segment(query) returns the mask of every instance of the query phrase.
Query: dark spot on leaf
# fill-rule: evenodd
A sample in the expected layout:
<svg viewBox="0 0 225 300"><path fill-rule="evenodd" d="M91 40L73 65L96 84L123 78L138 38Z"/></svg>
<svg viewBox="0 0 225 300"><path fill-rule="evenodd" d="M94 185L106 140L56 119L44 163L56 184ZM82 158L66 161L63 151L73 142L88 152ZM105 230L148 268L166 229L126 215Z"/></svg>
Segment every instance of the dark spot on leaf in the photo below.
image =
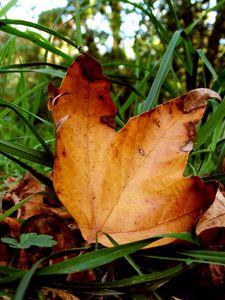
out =
<svg viewBox="0 0 225 300"><path fill-rule="evenodd" d="M186 123L185 126L188 132L189 139L190 139L193 143L196 135L196 125L198 121L198 120L195 121Z"/></svg>
<svg viewBox="0 0 225 300"><path fill-rule="evenodd" d="M184 95L180 97L180 101L177 102L176 105L178 109L179 110L185 113L184 107L184 103L185 95Z"/></svg>
<svg viewBox="0 0 225 300"><path fill-rule="evenodd" d="M144 156L145 156L145 153L143 149L141 148L138 149L138 150L141 155Z"/></svg>
<svg viewBox="0 0 225 300"><path fill-rule="evenodd" d="M55 194L60 195L61 193L61 189L58 189L54 191L57 193Z"/></svg>
<svg viewBox="0 0 225 300"><path fill-rule="evenodd" d="M65 157L66 157L66 153L65 148L62 152L62 156Z"/></svg>
<svg viewBox="0 0 225 300"><path fill-rule="evenodd" d="M102 95L100 95L98 96L99 100L104 101L105 101L105 97Z"/></svg>
<svg viewBox="0 0 225 300"><path fill-rule="evenodd" d="M113 158L117 159L119 156L119 152L117 147L112 147L112 154Z"/></svg>
<svg viewBox="0 0 225 300"><path fill-rule="evenodd" d="M155 118L154 120L153 118L153 123L156 124L157 127L160 128L160 120Z"/></svg>
<svg viewBox="0 0 225 300"><path fill-rule="evenodd" d="M195 122L189 122L185 124L184 125L187 130L188 139L187 140L184 145L180 148L181 151L188 152L192 150L194 141L195 141L196 131L196 125L197 121L193 121Z"/></svg>
<svg viewBox="0 0 225 300"><path fill-rule="evenodd" d="M172 105L173 104L169 103L168 102L169 114L172 114Z"/></svg>
<svg viewBox="0 0 225 300"><path fill-rule="evenodd" d="M115 127L115 123L114 116L102 116L100 119L101 123L103 123L110 127L114 129Z"/></svg>

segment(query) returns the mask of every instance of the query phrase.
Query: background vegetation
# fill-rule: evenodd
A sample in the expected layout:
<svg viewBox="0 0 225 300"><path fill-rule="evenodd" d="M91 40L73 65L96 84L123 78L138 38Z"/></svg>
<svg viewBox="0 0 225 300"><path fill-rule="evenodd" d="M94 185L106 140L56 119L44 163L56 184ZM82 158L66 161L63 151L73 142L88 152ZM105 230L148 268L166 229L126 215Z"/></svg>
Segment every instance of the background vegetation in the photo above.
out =
<svg viewBox="0 0 225 300"><path fill-rule="evenodd" d="M100 60L106 73L111 81L111 94L118 108L117 125L119 129L131 117L153 107L159 103L175 97L195 88L206 87L217 91L223 99L225 92L225 58L224 53L225 35L225 0L211 1L171 0L151 1L144 0L136 1L109 1L105 0L97 1L69 1L66 7L53 9L40 14L37 23L7 19L7 12L16 4L17 0L12 0L0 10L0 107L0 162L1 190L3 195L5 187L4 181L9 175L21 179L25 168L51 188L51 182L47 177L53 165L55 135L51 117L47 109L48 95L47 88L50 81L59 86L69 65L82 49ZM199 174L205 180L216 179L225 182L224 167L225 141L224 128L225 104L211 100L208 106L207 112L199 128L195 149L191 154L186 172L187 175ZM183 272L182 268L173 273L167 273L167 279ZM150 290L155 290L166 282L161 279ZM154 299L162 299L154 293ZM121 252L121 256L125 255L129 252ZM135 299L148 299L143 296Z"/></svg>

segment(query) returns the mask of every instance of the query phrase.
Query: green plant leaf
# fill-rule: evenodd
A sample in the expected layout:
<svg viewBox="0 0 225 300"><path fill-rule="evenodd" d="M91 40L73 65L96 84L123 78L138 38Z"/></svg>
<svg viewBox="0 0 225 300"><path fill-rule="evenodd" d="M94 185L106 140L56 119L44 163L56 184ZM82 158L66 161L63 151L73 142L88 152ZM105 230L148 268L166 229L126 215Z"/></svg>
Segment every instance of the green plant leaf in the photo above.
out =
<svg viewBox="0 0 225 300"><path fill-rule="evenodd" d="M69 56L60 50L52 46L52 45L41 40L35 36L32 35L28 32L24 32L5 24L6 23L1 20L0 23L0 30L5 32L9 34L15 35L15 36L23 38L32 42L40 47L57 55L63 58L67 62L70 64L72 63L73 59Z"/></svg>
<svg viewBox="0 0 225 300"><path fill-rule="evenodd" d="M24 162L19 160L13 156L8 154L8 153L0 151L0 154L4 155L6 157L10 160L14 162L24 169L28 171L29 172L40 181L46 185L50 190L54 190L53 184L51 179L48 177L39 172L33 168L28 164Z"/></svg>
<svg viewBox="0 0 225 300"><path fill-rule="evenodd" d="M43 258L39 260L24 274L24 275L17 288L14 300L23 300L26 292L29 286L30 282L31 281L33 276L42 262L46 259L44 258Z"/></svg>
<svg viewBox="0 0 225 300"><path fill-rule="evenodd" d="M8 103L5 101L1 99L0 100L0 107L5 107L9 108L15 112L22 120L25 124L30 130L40 143L43 147L45 150L47 155L49 155L49 158L50 160L54 158L53 157L51 151L48 146L38 132L35 128L20 112L15 105Z"/></svg>
<svg viewBox="0 0 225 300"><path fill-rule="evenodd" d="M10 247L20 249L26 249L32 247L30 246L47 247L51 247L57 244L58 243L54 240L53 240L52 236L44 234L30 233L25 233L20 235L20 241L18 242L13 238L4 238L6 237L1 238L1 241L5 243L9 244Z"/></svg>
<svg viewBox="0 0 225 300"><path fill-rule="evenodd" d="M18 248L18 242L13 238L2 237L1 240L3 242L7 244L9 244L10 247L14 248Z"/></svg>
<svg viewBox="0 0 225 300"><path fill-rule="evenodd" d="M25 270L21 270L8 266L0 266L0 286L5 287L7 283L17 282L22 278L26 271Z"/></svg>
<svg viewBox="0 0 225 300"><path fill-rule="evenodd" d="M53 162L49 156L48 153L41 151L32 149L12 142L0 140L0 152L4 154L4 153L13 155L36 163L41 164L48 167L52 167L53 166Z"/></svg>
<svg viewBox="0 0 225 300"><path fill-rule="evenodd" d="M212 75L215 81L216 79L217 81L218 76L215 70L210 62L204 53L202 49L198 49L197 52L202 61L206 66Z"/></svg>
<svg viewBox="0 0 225 300"><path fill-rule="evenodd" d="M8 2L5 6L1 8L0 13L0 17L4 16L18 1L19 0L12 0Z"/></svg>
<svg viewBox="0 0 225 300"><path fill-rule="evenodd" d="M210 117L207 121L199 130L197 135L196 140L194 147L195 150L199 148L203 143L205 143L209 136L213 133L215 129L218 125L223 119L225 114L225 100L223 100L216 110Z"/></svg>
<svg viewBox="0 0 225 300"><path fill-rule="evenodd" d="M99 250L94 251L75 257L53 265L49 266L43 268L37 272L38 275L42 275L65 274L73 272L78 272L86 270L95 268L102 265L109 263L117 259L128 255L137 251L160 238L167 237L171 237L180 239L199 245L197 240L193 239L191 233L185 232L174 234L173 233L169 234L164 234L153 237L143 240L131 243L121 245L110 248L106 248Z"/></svg>
<svg viewBox="0 0 225 300"><path fill-rule="evenodd" d="M52 35L60 39L60 40L64 40L64 41L78 49L79 47L78 45L73 42L73 41L61 34L55 30L49 27L39 24L38 24L24 20L3 19L2 19L1 22L2 23L7 24L22 25L28 27L35 28L39 30L43 31Z"/></svg>
<svg viewBox="0 0 225 300"><path fill-rule="evenodd" d="M171 66L174 50L182 32L182 30L177 30L173 35L171 40L164 55L163 59L158 70L155 78L152 85L146 100L144 103L142 111L143 112L147 111L155 106L157 102L162 84L166 77L171 67Z"/></svg>
<svg viewBox="0 0 225 300"><path fill-rule="evenodd" d="M19 202L15 205L13 206L2 214L0 214L0 222L4 220L5 218L9 216L25 204L35 195L46 195L46 192L37 192L39 193L35 193L28 196Z"/></svg>

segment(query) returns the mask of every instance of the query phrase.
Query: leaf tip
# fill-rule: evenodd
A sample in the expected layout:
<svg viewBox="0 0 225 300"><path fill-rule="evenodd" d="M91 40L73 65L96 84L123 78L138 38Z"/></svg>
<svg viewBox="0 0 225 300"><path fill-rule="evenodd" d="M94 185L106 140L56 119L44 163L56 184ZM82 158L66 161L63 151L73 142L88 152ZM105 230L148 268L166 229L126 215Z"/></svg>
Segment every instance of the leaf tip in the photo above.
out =
<svg viewBox="0 0 225 300"><path fill-rule="evenodd" d="M106 80L107 78L103 73L102 67L99 61L98 61L88 54L86 53L84 53L77 57L76 62L81 66L83 74L86 79L90 81L99 80Z"/></svg>
<svg viewBox="0 0 225 300"><path fill-rule="evenodd" d="M181 98L183 101L178 104L182 106L180 107L184 113L189 113L193 110L201 107L205 107L207 104L209 99L214 98L218 100L221 100L221 98L218 93L210 89L204 88L199 88L194 90L193 90L182 96Z"/></svg>

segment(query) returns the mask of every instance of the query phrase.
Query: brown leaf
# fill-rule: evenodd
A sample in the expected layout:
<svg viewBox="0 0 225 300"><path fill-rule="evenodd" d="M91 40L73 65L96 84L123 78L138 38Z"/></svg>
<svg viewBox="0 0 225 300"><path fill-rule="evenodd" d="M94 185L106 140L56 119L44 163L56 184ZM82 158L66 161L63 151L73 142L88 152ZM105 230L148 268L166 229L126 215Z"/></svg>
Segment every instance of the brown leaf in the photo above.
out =
<svg viewBox="0 0 225 300"><path fill-rule="evenodd" d="M64 222L61 218L54 214L48 215L41 214L32 216L24 222L21 227L20 234L25 233L29 233L34 232L40 234L45 234L53 236L53 239L58 243L54 247L50 248L33 246L28 249L24 249L20 250L17 260L14 262L14 266L19 268L28 269L39 259L50 254L67 249L72 248L79 246L75 237L75 236L70 229ZM58 260L54 260L55 263Z"/></svg>
<svg viewBox="0 0 225 300"><path fill-rule="evenodd" d="M45 288L41 290L44 294L45 298L45 300L79 300L79 298L72 294L65 291L58 290L56 289L49 288Z"/></svg>
<svg viewBox="0 0 225 300"><path fill-rule="evenodd" d="M41 186L40 182L29 173L26 173L23 178L15 188L7 195L9 199L11 198L15 204L32 194L43 191L45 189ZM43 195L34 195L29 201L18 210L17 218L27 219L31 216L41 213L41 208L43 204Z"/></svg>
<svg viewBox="0 0 225 300"><path fill-rule="evenodd" d="M218 232L218 228L223 228L224 231L225 227L225 198L223 194L220 190L218 190L216 196L215 200L202 216L198 223L196 227L196 231L197 235L201 235L203 239L209 241L214 239ZM224 244L225 247L225 241L223 244Z"/></svg>
<svg viewBox="0 0 225 300"><path fill-rule="evenodd" d="M18 232L19 228L19 224L17 220L10 218L5 218L4 221L0 222L0 266L6 266L10 263L13 253L12 247L11 249L9 246L9 245L1 241L1 238L4 237L9 237L9 238L13 237L17 237Z"/></svg>
<svg viewBox="0 0 225 300"><path fill-rule="evenodd" d="M117 112L109 93L110 82L103 74L101 64L85 53L79 56L69 69L59 89L51 92L49 107L53 114L57 130L57 145L53 176L55 190L59 198L77 222L84 238L88 243L95 242L97 232L99 242L106 246L112 246L102 232L107 232L120 244L147 238L156 234L187 231L214 199L215 193L214 185L205 185L198 177L184 178L183 174L195 137L195 126L203 114L209 98L219 98L218 94L208 89L198 89L190 92L183 96L159 105L154 109L139 116L130 119L124 128L116 133L114 129L114 118ZM161 245L169 241L161 240L156 245Z"/></svg>

